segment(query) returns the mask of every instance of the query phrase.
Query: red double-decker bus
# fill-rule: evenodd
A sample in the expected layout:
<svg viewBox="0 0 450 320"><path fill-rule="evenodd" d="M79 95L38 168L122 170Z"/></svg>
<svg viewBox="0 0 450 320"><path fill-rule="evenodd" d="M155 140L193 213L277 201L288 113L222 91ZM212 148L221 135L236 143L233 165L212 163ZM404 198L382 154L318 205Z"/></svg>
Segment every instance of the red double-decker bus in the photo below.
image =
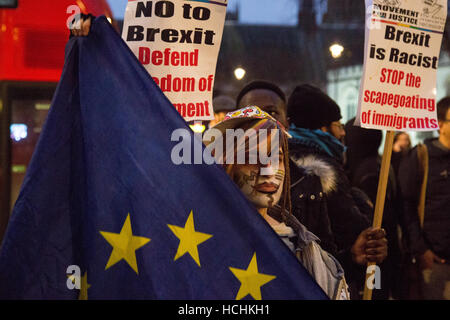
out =
<svg viewBox="0 0 450 320"><path fill-rule="evenodd" d="M64 50L69 37L68 21L75 12L71 6L77 6L82 13L91 13L97 16L104 15L114 24L112 13L106 0L0 0L0 243L8 222L11 210L16 200L31 157L49 109L52 97L61 74L64 63Z"/></svg>

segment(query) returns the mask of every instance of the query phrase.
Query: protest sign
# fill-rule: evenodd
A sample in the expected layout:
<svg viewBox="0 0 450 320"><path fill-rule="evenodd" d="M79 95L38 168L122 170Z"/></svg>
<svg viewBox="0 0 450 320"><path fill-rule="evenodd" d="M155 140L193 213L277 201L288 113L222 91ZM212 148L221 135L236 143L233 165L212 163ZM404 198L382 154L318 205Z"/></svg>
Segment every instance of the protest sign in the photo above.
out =
<svg viewBox="0 0 450 320"><path fill-rule="evenodd" d="M358 110L355 124L365 128L387 130L378 186L372 227L381 229L394 135L394 131L429 131L438 129L436 106L436 79L440 49L447 15L447 0L366 0L365 56L363 76L360 91ZM370 262L367 267L363 300L371 300L373 286L369 283L373 278L374 262Z"/></svg>
<svg viewBox="0 0 450 320"><path fill-rule="evenodd" d="M447 15L447 0L419 0L415 1L397 0L366 0L367 15L366 26L364 71L361 85L357 117L355 123L365 128L399 131L429 131L438 129L438 125L436 113L436 79L439 56L445 23Z"/></svg>
<svg viewBox="0 0 450 320"><path fill-rule="evenodd" d="M124 18L124 24L122 37L150 74L160 88L186 121L214 119L212 101L212 96L217 60L221 42L228 0L217 0L213 1L203 0L139 1L129 0Z"/></svg>

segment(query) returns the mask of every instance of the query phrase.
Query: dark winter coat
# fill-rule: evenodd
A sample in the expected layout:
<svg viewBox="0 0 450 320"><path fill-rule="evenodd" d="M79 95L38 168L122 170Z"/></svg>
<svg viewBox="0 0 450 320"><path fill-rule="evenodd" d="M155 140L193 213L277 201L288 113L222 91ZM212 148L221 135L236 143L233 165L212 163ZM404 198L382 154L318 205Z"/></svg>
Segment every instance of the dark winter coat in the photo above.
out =
<svg viewBox="0 0 450 320"><path fill-rule="evenodd" d="M399 183L403 198L404 208L404 216L411 253L416 256L423 254L428 248L443 259L450 260L450 150L445 148L437 139L429 139L424 142L427 147L429 156L429 171L425 205L425 210L423 230L420 227L417 208L418 204L422 177L417 152L417 147L413 149L400 165L399 178Z"/></svg>
<svg viewBox="0 0 450 320"><path fill-rule="evenodd" d="M311 161L300 166L291 161L290 164L291 186L290 188L291 194L293 212L297 219L303 223L310 231L319 237L321 247L333 255L337 255L337 248L328 215L327 205L324 191L319 174L324 174L327 169L326 164L319 161Z"/></svg>
<svg viewBox="0 0 450 320"><path fill-rule="evenodd" d="M290 154L297 166L304 167L311 167L311 163L321 164L314 167L321 169L313 172L320 177L323 186L328 215L335 241L338 251L351 247L361 232L370 226L370 221L359 209L354 200L352 193L351 185L344 171L342 164L326 154L318 152L316 150L299 145L290 142L289 149ZM294 195L292 195L293 203L295 203Z"/></svg>
<svg viewBox="0 0 450 320"><path fill-rule="evenodd" d="M312 232L320 238L325 236L325 244L321 243L326 250L333 254L339 260L343 267L348 281L359 279L364 268L353 264L350 250L360 233L370 226L370 221L359 209L354 200L351 187L340 162L327 154L320 152L320 150L296 143L294 138L289 140L289 153L296 166L291 168L291 193L294 215ZM330 224L331 234L326 229L323 224L328 220ZM298 172L303 172L305 178L295 178ZM317 178L321 179L319 185Z"/></svg>

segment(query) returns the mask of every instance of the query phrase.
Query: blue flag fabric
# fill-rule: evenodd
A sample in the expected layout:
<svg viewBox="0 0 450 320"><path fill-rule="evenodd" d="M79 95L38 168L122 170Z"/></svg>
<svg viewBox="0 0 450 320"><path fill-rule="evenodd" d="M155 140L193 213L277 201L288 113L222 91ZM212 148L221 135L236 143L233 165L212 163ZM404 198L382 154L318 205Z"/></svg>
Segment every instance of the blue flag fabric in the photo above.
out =
<svg viewBox="0 0 450 320"><path fill-rule="evenodd" d="M326 295L218 165L175 165L171 159L171 151L178 142L172 142L170 137L174 129L189 127L103 16L94 20L89 37L70 39L66 49L66 63L47 119L9 223L0 254L0 298L9 299L259 299L327 299Z"/></svg>

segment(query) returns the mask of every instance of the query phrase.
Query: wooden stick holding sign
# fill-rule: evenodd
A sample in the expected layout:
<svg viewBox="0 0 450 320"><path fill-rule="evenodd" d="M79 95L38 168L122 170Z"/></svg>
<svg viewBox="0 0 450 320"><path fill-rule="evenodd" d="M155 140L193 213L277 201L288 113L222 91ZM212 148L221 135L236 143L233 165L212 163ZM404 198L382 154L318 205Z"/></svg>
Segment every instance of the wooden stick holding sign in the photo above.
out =
<svg viewBox="0 0 450 320"><path fill-rule="evenodd" d="M394 137L395 133L394 131L387 131L382 159L381 169L379 179L373 222L373 227L378 229L381 228L382 223L385 200L390 167L393 144ZM371 300L372 296L372 292L373 286L369 286L368 283L372 274L373 267L376 264L372 262L368 264L366 274L366 278L364 287L364 291L363 300Z"/></svg>

